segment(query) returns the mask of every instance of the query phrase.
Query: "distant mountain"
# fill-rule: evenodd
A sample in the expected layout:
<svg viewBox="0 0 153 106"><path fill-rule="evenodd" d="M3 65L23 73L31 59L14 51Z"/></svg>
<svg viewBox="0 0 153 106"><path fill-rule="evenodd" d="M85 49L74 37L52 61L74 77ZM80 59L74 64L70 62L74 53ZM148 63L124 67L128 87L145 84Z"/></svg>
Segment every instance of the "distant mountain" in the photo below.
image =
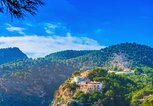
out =
<svg viewBox="0 0 153 106"><path fill-rule="evenodd" d="M46 56L45 58L49 60L56 60L54 61L59 60L64 60L73 58L88 54L93 52L96 50L82 50L78 51L74 50L67 50L63 51L54 53L51 54Z"/></svg>
<svg viewBox="0 0 153 106"><path fill-rule="evenodd" d="M83 68L90 68L99 67L103 67L107 66L108 67L109 65L116 64L118 66L125 67L129 67L144 66L153 67L153 48L149 47L145 45L142 45L134 43L123 43L119 44L111 46L105 48L91 53L84 56L80 56L72 59L67 60L67 61L69 64L71 63L75 65L76 67Z"/></svg>
<svg viewBox="0 0 153 106"><path fill-rule="evenodd" d="M1 86L5 86L0 88L0 95L2 91L3 95L5 95L5 98L2 98L8 100L8 102L0 102L0 106L3 103L3 106L5 106L4 104L7 103L13 104L14 103L15 105L22 106L22 102L27 103L24 105L29 106L45 106L49 105L49 104L53 98L54 92L58 89L59 85L63 83L66 79L70 77L72 73L81 69L81 70L90 69L98 67L105 67L109 69L114 69L117 67L123 68L126 67L130 68L140 66L145 66L152 67L153 69L153 48L144 45L140 45L135 43L121 43L123 44L119 44L104 48L104 49L92 51L64 51L51 54L43 58L35 59L28 59L10 63L0 65L0 70L3 72L10 72L7 74L5 73L4 75L0 77ZM16 94L19 94L18 98L20 102L16 102L17 99L7 99L7 98L12 97L16 98Z"/></svg>
<svg viewBox="0 0 153 106"><path fill-rule="evenodd" d="M29 58L20 50L18 49L20 48L13 47L15 48L10 48L0 49L0 64L2 64L15 61L18 60L25 59Z"/></svg>

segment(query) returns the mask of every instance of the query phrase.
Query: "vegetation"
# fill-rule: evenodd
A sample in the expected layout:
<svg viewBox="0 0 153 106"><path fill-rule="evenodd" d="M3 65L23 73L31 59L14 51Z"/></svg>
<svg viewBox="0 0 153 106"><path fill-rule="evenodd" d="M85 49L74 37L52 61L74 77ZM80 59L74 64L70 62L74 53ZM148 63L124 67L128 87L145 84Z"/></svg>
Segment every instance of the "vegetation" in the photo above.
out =
<svg viewBox="0 0 153 106"><path fill-rule="evenodd" d="M94 104L98 105L111 106L131 106L129 105L136 106L146 106L144 105L153 106L151 105L150 105L152 100L151 97L145 99L144 101L140 102L139 98L140 100L144 96L152 95L153 94L153 90L152 86L153 86L151 82L153 81L150 77L142 75L128 74L130 75L118 75L114 73L107 73L106 69L98 68L97 69L93 69L87 77L91 80L101 82L103 86L103 90L101 91L96 91L96 90L90 93L87 93L77 90L77 88L72 84L66 87L70 88L72 87L74 92L75 91L76 91L75 95L70 98L74 98L73 99L80 102L84 104L83 105L88 106ZM151 72L150 70L150 73L153 73L153 71ZM151 67L150 69L152 69ZM67 83L66 84L67 86Z"/></svg>
<svg viewBox="0 0 153 106"><path fill-rule="evenodd" d="M129 104L131 99L134 92L142 89L146 86L152 84L152 79L153 57L153 49L147 46L135 44L136 43L124 43L105 48L100 50L92 51L65 51L54 53L49 55L44 58L34 59L26 59L0 65L0 78L1 84L5 86L9 90L9 94L5 92L4 88L0 88L0 90L5 96L7 98L11 97L14 98L16 97L15 93L20 95L21 99L19 100L22 102L27 103L26 106L30 106L31 101L35 101L34 105L42 106L47 105L52 101L54 93L62 83L74 73L73 75L79 75L79 72L73 73L78 70L82 70L91 69L99 67L104 67L107 69L114 69L122 71L120 66L128 67L135 70L138 70L139 73L135 73L134 75L121 75L109 74L105 71L99 71L102 69L97 69L93 71L93 75L90 74L89 78L93 80L102 82L105 88L104 89L103 100L106 100L101 103L116 103L117 100L123 101L122 103L118 103L120 106L124 102ZM10 105L14 103L20 106L20 103L13 99L9 99ZM105 98L105 95L110 95L110 97L116 98L110 102L110 98ZM16 57L14 56L10 56L11 53L9 52L9 59L11 59L10 57ZM1 61L6 60L1 57ZM98 102L99 101L94 101L91 103ZM40 100L38 102L34 100Z"/></svg>
<svg viewBox="0 0 153 106"><path fill-rule="evenodd" d="M153 73L153 68L147 67L148 66L145 66L141 67L132 68L137 71L134 73L139 74L144 74L150 77L152 77L153 75L152 71Z"/></svg>
<svg viewBox="0 0 153 106"><path fill-rule="evenodd" d="M81 71L77 71L73 73L72 76L73 77L80 76Z"/></svg>
<svg viewBox="0 0 153 106"><path fill-rule="evenodd" d="M152 101L147 101L149 100L147 99L152 100L148 98L152 98L151 97L144 99L144 101L140 99L143 99L144 96L147 96L151 94L152 96L153 94L153 88L148 86L140 90L135 93L134 94L132 98L131 105L134 106L142 106L140 105L144 106L151 106L153 105L149 105L151 103L148 103ZM147 104L148 104L148 105L147 105Z"/></svg>
<svg viewBox="0 0 153 106"><path fill-rule="evenodd" d="M2 64L15 61L20 60L27 59L27 56L21 51L17 48L8 48L4 49L0 49L0 64Z"/></svg>
<svg viewBox="0 0 153 106"><path fill-rule="evenodd" d="M152 96L148 98L143 101L142 106L153 106L153 94Z"/></svg>
<svg viewBox="0 0 153 106"><path fill-rule="evenodd" d="M94 52L94 50L83 50L79 51L73 50L67 50L63 51L54 53L51 54L46 56L45 58L49 60L57 61L58 60L65 60L77 57L81 56Z"/></svg>
<svg viewBox="0 0 153 106"><path fill-rule="evenodd" d="M73 64L74 67L81 67L81 69L89 69L99 67L105 67L109 69L115 69L116 65L122 72L122 67L126 67L128 68L145 66L153 68L153 48L144 45L140 45L135 43L121 43L123 44L119 44L112 46L110 46L100 50L95 51L85 55L74 58L67 60L66 61L67 64Z"/></svg>
<svg viewBox="0 0 153 106"><path fill-rule="evenodd" d="M83 103L86 104L92 104L90 103L95 104L103 104L100 102L102 102L101 98L103 98L103 94L101 92L97 91L92 92L91 94L82 92L80 91L78 91L75 96L74 99L78 100Z"/></svg>
<svg viewBox="0 0 153 106"><path fill-rule="evenodd" d="M66 88L67 88L72 91L76 90L76 89L78 86L75 82L73 83L66 83Z"/></svg>
<svg viewBox="0 0 153 106"><path fill-rule="evenodd" d="M0 0L1 4L0 2L0 12L3 13L8 13L12 16L11 17L19 18L18 19L22 18L28 13L32 15L36 15L36 11L38 11L38 6L43 6L44 4L43 0Z"/></svg>

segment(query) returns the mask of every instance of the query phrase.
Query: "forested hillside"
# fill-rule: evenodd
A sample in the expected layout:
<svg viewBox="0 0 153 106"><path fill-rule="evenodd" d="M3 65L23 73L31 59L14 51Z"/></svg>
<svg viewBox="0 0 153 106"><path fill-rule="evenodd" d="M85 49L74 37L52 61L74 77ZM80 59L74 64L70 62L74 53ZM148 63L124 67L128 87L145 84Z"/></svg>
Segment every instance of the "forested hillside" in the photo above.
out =
<svg viewBox="0 0 153 106"><path fill-rule="evenodd" d="M120 74L120 75L113 73L109 73L107 70L100 68L96 69L95 69L82 72L79 71L74 73L70 78L66 80L64 84L62 84L56 92L54 99L51 106L58 106L56 105L63 106L61 105L68 106L91 106L95 105L106 106L152 106L153 104L152 100L153 92L153 78L139 74ZM85 92L86 90L84 92L85 86L88 86L87 83L83 84L80 82L82 84L78 84L72 80L78 77L88 79L91 81L98 82L102 84L102 90L96 90ZM81 76L82 74L88 72L88 73L85 77ZM88 89L91 89L91 83L89 87ZM153 70L149 72L153 74ZM84 87L79 87L84 84ZM96 86L98 85L92 85L94 86L92 87Z"/></svg>
<svg viewBox="0 0 153 106"><path fill-rule="evenodd" d="M81 50L83 51L70 50L66 50L64 51L53 53L51 54L46 56L45 59L56 61L59 60L64 60L73 58L88 54L94 52L94 50L83 50L85 51Z"/></svg>
<svg viewBox="0 0 153 106"><path fill-rule="evenodd" d="M92 51L64 51L56 53L51 54L43 58L35 59L30 59L22 60L15 62L0 65L1 78L0 79L1 84L0 93L6 96L2 96L2 99L4 99L4 101L0 102L0 106L2 104L8 106L4 103L16 104L14 106L19 105L17 106L22 106L22 102L24 102L26 106L31 106L31 104L38 106L47 106L52 101L55 90L68 78L70 77L73 72L80 70L90 69L98 67L104 67L110 69L114 69L117 67L124 68L128 67L129 68L145 66L149 67L153 67L153 49L150 47L133 43L122 43L124 44L120 44L104 48L104 49ZM16 94L20 94L17 99L12 99L17 96L16 95ZM17 101L21 101L21 102L17 102Z"/></svg>
<svg viewBox="0 0 153 106"><path fill-rule="evenodd" d="M124 43L120 44L108 47L105 48L95 52L93 52L84 56L82 56L69 60L66 61L69 63L71 63L77 66L82 66L87 68L96 67L107 67L111 64L112 65L116 64L122 66L127 67L144 66L153 67L153 48L144 45L140 45L135 43Z"/></svg>
<svg viewBox="0 0 153 106"><path fill-rule="evenodd" d="M21 51L17 48L7 48L3 49L0 49L0 64L2 64L14 61L23 59L27 59L27 56Z"/></svg>

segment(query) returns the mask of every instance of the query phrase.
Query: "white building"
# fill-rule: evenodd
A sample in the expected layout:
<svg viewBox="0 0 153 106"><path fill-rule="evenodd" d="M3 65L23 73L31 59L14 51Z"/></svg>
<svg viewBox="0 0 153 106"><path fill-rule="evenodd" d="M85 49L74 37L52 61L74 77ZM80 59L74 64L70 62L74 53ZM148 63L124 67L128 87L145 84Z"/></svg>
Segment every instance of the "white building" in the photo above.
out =
<svg viewBox="0 0 153 106"><path fill-rule="evenodd" d="M124 71L120 72L116 72L115 74L134 74L134 72L132 71Z"/></svg>
<svg viewBox="0 0 153 106"><path fill-rule="evenodd" d="M80 84L80 91L87 92L85 93L89 92L89 93L95 90L100 91L102 91L102 83L101 82L97 82L93 81L92 83L92 81L84 84Z"/></svg>

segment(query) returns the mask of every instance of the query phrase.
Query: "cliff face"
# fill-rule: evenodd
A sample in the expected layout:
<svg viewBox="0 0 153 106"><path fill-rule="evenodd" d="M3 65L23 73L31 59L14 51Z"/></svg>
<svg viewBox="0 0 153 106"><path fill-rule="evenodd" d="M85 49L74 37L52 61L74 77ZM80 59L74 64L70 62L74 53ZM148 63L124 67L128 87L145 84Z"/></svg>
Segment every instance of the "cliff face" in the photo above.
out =
<svg viewBox="0 0 153 106"><path fill-rule="evenodd" d="M76 80L73 80L79 77L80 78L84 78L85 80L90 72L88 69L88 71L80 72L75 72L72 76L72 77L67 80L64 84L62 84L56 92L54 96L55 97L51 105L52 106L69 106L73 102L77 103L79 101L74 100L74 98L76 94L76 93L80 91L79 86L80 85L76 83Z"/></svg>
<svg viewBox="0 0 153 106"><path fill-rule="evenodd" d="M100 82L92 81L88 78L91 71L89 70L81 72L75 72L72 76L72 77L68 79L65 83L60 86L58 90L55 94L55 97L53 101L51 106L86 106L84 105L90 106L90 105L94 106L94 105L88 102L83 100L81 101L77 99L78 95L82 95L87 94L87 95L91 94L95 91L103 92L102 91L102 83ZM98 104L98 106L102 106L100 105ZM84 97L81 98L84 99Z"/></svg>
<svg viewBox="0 0 153 106"><path fill-rule="evenodd" d="M72 91L65 86L67 85L63 85L61 86L60 86L59 90L56 92L54 100L51 106L60 106L65 105L63 106L67 105L68 101L71 100L75 93L75 91Z"/></svg>
<svg viewBox="0 0 153 106"><path fill-rule="evenodd" d="M72 77L68 79L65 83L61 85L57 91L54 96L54 100L50 106L131 106L131 103L133 94L142 89L143 91L145 87L150 88L152 91L152 80L147 75L135 74L137 73L129 74L123 73L119 74L115 73L116 72L111 73L105 69L99 68L91 70L82 72L77 72L73 73ZM132 105L133 106L139 106L137 105Z"/></svg>

